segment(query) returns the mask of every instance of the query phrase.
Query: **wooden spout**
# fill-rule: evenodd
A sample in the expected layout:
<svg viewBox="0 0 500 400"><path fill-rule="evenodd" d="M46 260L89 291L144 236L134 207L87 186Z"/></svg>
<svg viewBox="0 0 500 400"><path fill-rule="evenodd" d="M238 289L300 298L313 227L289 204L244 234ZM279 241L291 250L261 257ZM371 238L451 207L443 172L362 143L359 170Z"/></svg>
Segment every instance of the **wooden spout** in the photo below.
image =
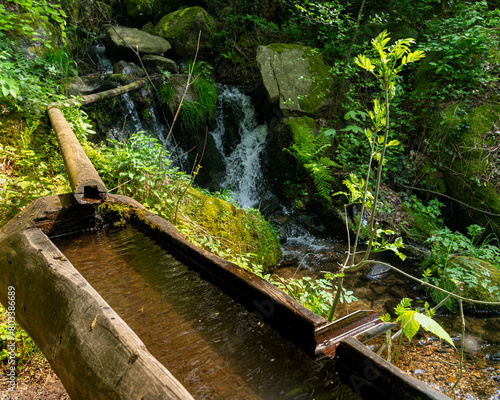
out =
<svg viewBox="0 0 500 400"><path fill-rule="evenodd" d="M74 196L79 204L97 204L103 202L107 196L107 189L93 165L84 151L74 133L59 108L53 105L48 105L47 110L50 120L55 131L71 186Z"/></svg>

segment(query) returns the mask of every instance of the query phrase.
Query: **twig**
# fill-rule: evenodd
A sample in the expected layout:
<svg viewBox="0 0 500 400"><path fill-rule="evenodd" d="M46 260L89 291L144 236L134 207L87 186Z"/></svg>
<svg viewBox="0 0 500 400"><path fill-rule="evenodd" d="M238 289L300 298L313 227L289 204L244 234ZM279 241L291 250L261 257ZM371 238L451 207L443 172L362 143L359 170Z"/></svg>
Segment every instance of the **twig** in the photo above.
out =
<svg viewBox="0 0 500 400"><path fill-rule="evenodd" d="M460 361L459 363L460 367L460 371L459 376L457 380L450 390L452 390L454 394L454 396L456 396L454 391L461 379L463 375L463 354L464 350L465 334L465 321L463 309L463 305L462 300L459 300L459 304L461 320L462 324L461 325L462 329L461 330L461 342L460 357Z"/></svg>
<svg viewBox="0 0 500 400"><path fill-rule="evenodd" d="M420 191L427 192L449 199L462 205L469 208L482 213L485 214L497 217L500 217L500 214L494 213L484 210L477 208L459 200L448 195L431 190L404 185L400 185L398 186L412 190L416 190Z"/></svg>
<svg viewBox="0 0 500 400"><path fill-rule="evenodd" d="M178 106L172 122L168 133L161 148L159 156L159 167L161 170L161 159L162 153L171 134L172 134L173 128L178 117L183 103L186 95L191 83L191 79L193 74L199 49L201 37L201 29L199 32L197 46L194 59L193 58L193 63L189 71L188 75L185 89Z"/></svg>
<svg viewBox="0 0 500 400"><path fill-rule="evenodd" d="M278 275L273 274L272 276L279 280L285 287L293 298L298 302L299 302L298 300L293 293L286 283L286 282L281 279Z"/></svg>

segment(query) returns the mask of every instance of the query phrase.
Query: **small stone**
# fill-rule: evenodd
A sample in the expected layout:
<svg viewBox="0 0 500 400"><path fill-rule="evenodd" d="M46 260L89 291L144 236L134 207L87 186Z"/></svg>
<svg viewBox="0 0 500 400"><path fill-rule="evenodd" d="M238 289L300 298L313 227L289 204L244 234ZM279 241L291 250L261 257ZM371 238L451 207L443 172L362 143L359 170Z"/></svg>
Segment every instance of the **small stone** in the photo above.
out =
<svg viewBox="0 0 500 400"><path fill-rule="evenodd" d="M426 373L426 371L422 369L417 369L413 371L413 374L416 375L420 375Z"/></svg>

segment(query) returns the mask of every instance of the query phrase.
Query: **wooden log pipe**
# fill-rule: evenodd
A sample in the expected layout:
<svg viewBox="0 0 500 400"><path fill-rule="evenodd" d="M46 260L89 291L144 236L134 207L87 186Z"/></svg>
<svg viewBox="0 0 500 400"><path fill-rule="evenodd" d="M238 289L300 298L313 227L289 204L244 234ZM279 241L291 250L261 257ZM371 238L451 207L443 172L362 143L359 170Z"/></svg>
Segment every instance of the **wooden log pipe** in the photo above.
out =
<svg viewBox="0 0 500 400"><path fill-rule="evenodd" d="M107 198L107 189L79 142L60 109L54 105L48 105L47 110L48 114L56 135L74 196L79 204L84 204L101 203Z"/></svg>

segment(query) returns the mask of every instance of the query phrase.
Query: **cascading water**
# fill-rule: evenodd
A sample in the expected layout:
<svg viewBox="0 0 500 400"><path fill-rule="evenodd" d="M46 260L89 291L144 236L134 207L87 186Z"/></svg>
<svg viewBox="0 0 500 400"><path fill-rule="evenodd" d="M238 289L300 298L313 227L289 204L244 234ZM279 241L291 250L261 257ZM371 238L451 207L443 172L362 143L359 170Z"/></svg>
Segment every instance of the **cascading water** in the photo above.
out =
<svg viewBox="0 0 500 400"><path fill-rule="evenodd" d="M109 129L108 134L108 138L113 139L120 141L128 138L134 133L140 131L144 131L140 116L131 97L129 93L126 93L117 98L122 103L122 107L126 110L125 119L121 126L116 125Z"/></svg>
<svg viewBox="0 0 500 400"><path fill-rule="evenodd" d="M244 208L257 207L263 192L262 178L261 155L265 148L267 133L267 124L258 124L251 98L243 93L237 87L221 86L219 95L216 118L216 126L210 133L214 139L217 149L221 154L226 167L225 178L221 184L222 188L229 188L234 193L234 197L238 204ZM241 110L235 136L239 136L241 140L229 153L224 144L228 139L226 117L228 104L234 109Z"/></svg>
<svg viewBox="0 0 500 400"><path fill-rule="evenodd" d="M105 46L101 45L97 45L95 48L95 53L97 60L97 64L98 68L102 75L106 75L114 73L113 72L113 64L111 60L106 56L106 50Z"/></svg>

